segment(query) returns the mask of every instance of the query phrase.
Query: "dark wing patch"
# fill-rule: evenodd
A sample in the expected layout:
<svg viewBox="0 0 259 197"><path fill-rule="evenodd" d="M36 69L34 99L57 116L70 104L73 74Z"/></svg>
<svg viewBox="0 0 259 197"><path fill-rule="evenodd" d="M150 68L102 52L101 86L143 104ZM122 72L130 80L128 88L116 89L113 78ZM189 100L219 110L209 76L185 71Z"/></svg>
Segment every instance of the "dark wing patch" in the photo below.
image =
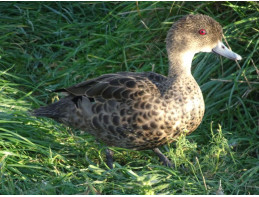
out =
<svg viewBox="0 0 259 197"><path fill-rule="evenodd" d="M154 95L161 94L164 86L163 84L167 78L159 74L151 72L140 73L126 72L119 72L121 73L110 74L106 74L96 78L78 84L65 89L63 89L75 96L80 96L84 95L91 98L102 99L100 98L107 99L125 100L135 99L145 94L149 94Z"/></svg>

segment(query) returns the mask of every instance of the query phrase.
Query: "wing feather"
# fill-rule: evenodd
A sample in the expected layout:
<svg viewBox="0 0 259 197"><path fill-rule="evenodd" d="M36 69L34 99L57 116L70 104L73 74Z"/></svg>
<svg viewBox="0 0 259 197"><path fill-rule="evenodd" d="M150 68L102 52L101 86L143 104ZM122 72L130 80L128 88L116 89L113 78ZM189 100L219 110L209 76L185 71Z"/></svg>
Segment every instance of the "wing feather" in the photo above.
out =
<svg viewBox="0 0 259 197"><path fill-rule="evenodd" d="M89 80L83 82L70 87L57 91L61 91L63 90L75 96L86 96L91 98L108 99L115 99L119 101L121 100L134 99L145 94L157 95L162 94L164 85L162 84L168 79L164 76L156 73L150 72L141 73L125 72L121 72L113 74L106 74L96 78Z"/></svg>

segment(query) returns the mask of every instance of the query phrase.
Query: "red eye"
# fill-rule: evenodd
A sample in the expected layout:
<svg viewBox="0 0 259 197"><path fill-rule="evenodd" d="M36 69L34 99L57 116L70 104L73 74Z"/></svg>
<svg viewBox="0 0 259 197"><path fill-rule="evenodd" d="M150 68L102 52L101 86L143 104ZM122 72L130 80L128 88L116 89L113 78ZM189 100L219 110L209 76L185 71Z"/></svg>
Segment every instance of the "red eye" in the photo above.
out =
<svg viewBox="0 0 259 197"><path fill-rule="evenodd" d="M201 29L200 31L199 29L199 34L201 35L205 35L206 34L206 30L205 29Z"/></svg>

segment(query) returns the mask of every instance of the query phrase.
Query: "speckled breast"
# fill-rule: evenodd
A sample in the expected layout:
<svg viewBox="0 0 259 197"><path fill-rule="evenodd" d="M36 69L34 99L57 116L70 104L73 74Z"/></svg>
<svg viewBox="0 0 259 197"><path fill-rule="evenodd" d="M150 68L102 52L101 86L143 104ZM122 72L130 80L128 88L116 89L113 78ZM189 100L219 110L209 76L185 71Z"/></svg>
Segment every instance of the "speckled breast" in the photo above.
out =
<svg viewBox="0 0 259 197"><path fill-rule="evenodd" d="M166 121L170 122L172 126L171 129L171 134L169 135L170 141L174 141L174 138L178 136L183 132L187 132L188 135L195 130L200 124L202 120L204 113L205 107L203 98L202 93L199 87L195 81L195 83L186 83L189 85L181 86L176 87L179 91L172 93L172 97L168 99L168 106L166 114Z"/></svg>
<svg viewBox="0 0 259 197"><path fill-rule="evenodd" d="M144 96L129 103L119 103L109 101L113 106L114 110L107 119L110 119L97 130L96 126L92 134L109 146L121 147L138 150L151 149L173 141L184 131L188 131L188 135L198 127L202 120L204 112L204 102L201 90L194 79L180 80L169 81L167 85L171 87L166 90L162 96ZM105 113L102 117L106 117Z"/></svg>

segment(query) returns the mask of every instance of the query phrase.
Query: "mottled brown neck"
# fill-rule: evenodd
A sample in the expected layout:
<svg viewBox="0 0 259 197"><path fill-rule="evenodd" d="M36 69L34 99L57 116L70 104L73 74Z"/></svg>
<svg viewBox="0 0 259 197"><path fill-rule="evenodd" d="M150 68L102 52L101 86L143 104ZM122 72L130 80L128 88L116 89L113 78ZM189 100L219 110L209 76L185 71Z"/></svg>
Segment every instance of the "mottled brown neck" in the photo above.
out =
<svg viewBox="0 0 259 197"><path fill-rule="evenodd" d="M172 52L168 53L169 65L168 77L169 77L177 75L187 75L191 74L191 65L194 54L194 53L190 51L186 51L184 52Z"/></svg>

